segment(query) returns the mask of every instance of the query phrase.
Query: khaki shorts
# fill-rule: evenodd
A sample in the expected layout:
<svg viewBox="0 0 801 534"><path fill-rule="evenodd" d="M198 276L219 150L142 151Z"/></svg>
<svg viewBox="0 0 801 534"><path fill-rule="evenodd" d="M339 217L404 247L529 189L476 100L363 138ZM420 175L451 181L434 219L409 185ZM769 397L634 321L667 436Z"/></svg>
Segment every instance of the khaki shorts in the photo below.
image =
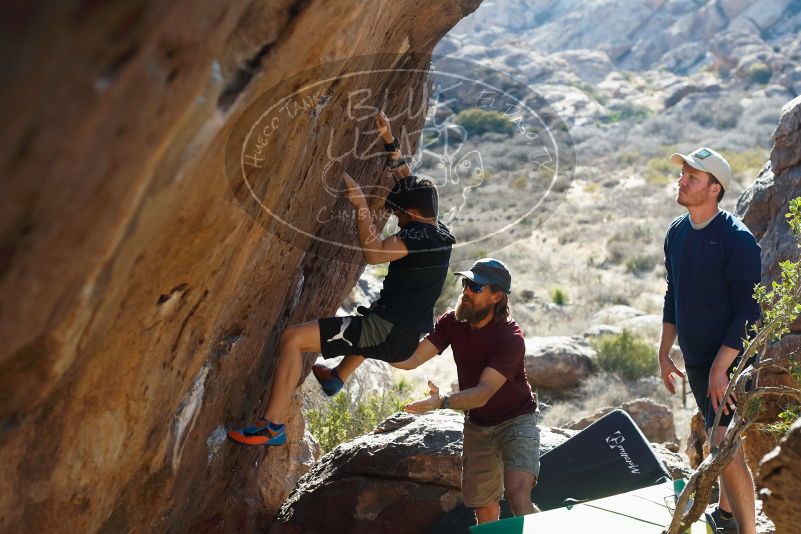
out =
<svg viewBox="0 0 801 534"><path fill-rule="evenodd" d="M482 507L500 501L504 493L503 476L504 471L521 471L529 473L537 477L540 465L540 432L538 426L538 413L522 415L495 426L482 427L465 420L464 426L462 484L465 506L472 508Z"/></svg>

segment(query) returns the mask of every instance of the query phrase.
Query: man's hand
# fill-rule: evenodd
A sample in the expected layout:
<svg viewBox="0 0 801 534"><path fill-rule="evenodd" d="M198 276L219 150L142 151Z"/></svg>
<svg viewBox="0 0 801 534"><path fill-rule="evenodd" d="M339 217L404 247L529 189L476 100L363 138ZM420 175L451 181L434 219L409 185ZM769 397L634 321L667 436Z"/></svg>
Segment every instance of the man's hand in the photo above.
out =
<svg viewBox="0 0 801 534"><path fill-rule="evenodd" d="M379 111L376 115L375 121L378 132L384 142L388 144L393 142L394 138L392 134L389 119L383 111Z"/></svg>
<svg viewBox="0 0 801 534"><path fill-rule="evenodd" d="M723 403L723 414L728 415L730 410L734 411L736 399L733 390L726 402L723 400L726 389L729 384L729 378L727 373L727 369L719 369L717 366L713 365L710 371L709 378L709 384L707 393L707 397L711 398L713 409L717 412L719 406Z"/></svg>
<svg viewBox="0 0 801 534"><path fill-rule="evenodd" d="M671 394L675 394L674 375L684 378L684 373L678 369L669 354L659 358L660 371L663 382L666 388Z"/></svg>
<svg viewBox="0 0 801 534"><path fill-rule="evenodd" d="M442 398L439 393L439 389L433 382L429 380L428 385L430 389L430 397L410 403L405 406L404 411L415 414L420 414L437 409L442 405Z"/></svg>
<svg viewBox="0 0 801 534"><path fill-rule="evenodd" d="M343 180L346 187L345 195L348 200L356 210L367 208L367 203L365 198L359 185L347 172L343 172Z"/></svg>

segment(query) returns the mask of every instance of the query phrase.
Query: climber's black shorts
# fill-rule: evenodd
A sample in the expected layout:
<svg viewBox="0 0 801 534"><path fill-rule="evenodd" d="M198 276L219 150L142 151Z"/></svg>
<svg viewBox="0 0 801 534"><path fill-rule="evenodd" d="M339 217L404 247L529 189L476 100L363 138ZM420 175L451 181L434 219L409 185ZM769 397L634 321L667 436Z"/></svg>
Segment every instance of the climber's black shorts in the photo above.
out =
<svg viewBox="0 0 801 534"><path fill-rule="evenodd" d="M411 357L419 344L420 336L418 332L396 326L377 315L369 312L364 315L322 318L318 320L320 335L321 353L325 359L346 355L358 355L387 362L401 362Z"/></svg>
<svg viewBox="0 0 801 534"><path fill-rule="evenodd" d="M685 365L687 379L697 405L705 420L705 428L708 430L712 428L714 421L716 415L710 398L706 396L709 385L709 376L714 358L707 363L697 366L693 366ZM733 412L729 409L729 414L723 413L719 422L719 426L727 427L733 416ZM738 356L728 369L726 374L730 374L736 368L740 361ZM747 364L752 365L756 359L752 358ZM746 389L750 388L750 383L746 383Z"/></svg>

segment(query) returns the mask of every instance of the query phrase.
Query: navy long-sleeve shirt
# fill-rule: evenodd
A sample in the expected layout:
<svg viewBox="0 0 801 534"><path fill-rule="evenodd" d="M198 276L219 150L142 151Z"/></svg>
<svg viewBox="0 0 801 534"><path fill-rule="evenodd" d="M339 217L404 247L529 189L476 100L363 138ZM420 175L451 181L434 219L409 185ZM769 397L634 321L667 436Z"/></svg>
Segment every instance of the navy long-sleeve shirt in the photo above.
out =
<svg viewBox="0 0 801 534"><path fill-rule="evenodd" d="M760 282L761 274L760 248L751 232L738 218L725 211L720 211L708 225L699 230L692 229L689 213L676 218L668 228L664 244L667 286L662 321L676 325L679 342L687 366L698 366L712 362L722 344L742 351L742 338L746 336L746 327L762 317L759 306L753 297L754 285Z"/></svg>

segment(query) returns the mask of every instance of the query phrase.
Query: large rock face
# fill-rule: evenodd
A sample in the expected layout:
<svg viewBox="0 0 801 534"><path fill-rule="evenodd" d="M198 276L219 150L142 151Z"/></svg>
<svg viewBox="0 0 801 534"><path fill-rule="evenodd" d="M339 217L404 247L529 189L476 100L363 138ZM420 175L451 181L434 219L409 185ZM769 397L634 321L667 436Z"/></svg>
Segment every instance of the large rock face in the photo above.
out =
<svg viewBox="0 0 801 534"><path fill-rule="evenodd" d="M773 147L769 161L763 168L756 182L744 192L737 204L737 212L759 240L762 250L762 283L769 284L780 276L778 262L789 259L797 259L799 251L785 218L790 200L801 195L801 97L797 97L782 108L780 122L773 135ZM792 532L796 530L799 511L797 505L798 479L793 483L793 473L797 473L801 467L800 455L792 453L794 444L797 452L799 424L794 425L795 436L789 434L781 449L781 459L777 459L780 449L776 449L759 463L760 458L776 444L776 437L757 429L750 430L745 437L745 449L749 463L754 471L759 471L758 484L766 488L761 491L766 513L776 524L777 532ZM791 325L790 334L768 348L766 356L796 352L801 348L801 318ZM799 387L787 373L764 373L760 386L781 385ZM761 419L772 421L788 402L769 401Z"/></svg>
<svg viewBox="0 0 801 534"><path fill-rule="evenodd" d="M299 117L261 152L271 173L259 199L276 217L250 217L240 208L224 176L224 147L242 110L276 83L321 62L380 52L401 55L406 74L375 73L369 81L377 96L387 90L387 112L399 109L408 89L418 97L428 75L425 55L454 23L477 7L480 0L365 2L308 0L98 3L53 2L37 8L8 6L2 25L4 67L11 81L0 88L1 203L0 322L0 474L6 489L0 497L1 530L125 531L248 530L264 518L259 489L270 492L269 474L253 469L266 452L238 447L224 440L225 427L260 413L273 369L277 336L288 323L332 313L355 281L362 261L351 253L323 254L316 235L356 242L355 227L347 217L317 224L312 208L348 208L346 201L327 195L311 177L320 176L326 146L344 155L354 145L345 100L356 87L349 78L324 82L327 104ZM380 163L359 161L348 169L362 183L381 181ZM306 225L309 235L281 233L277 217ZM398 122L413 130L423 116ZM368 68L393 66L377 58ZM298 84L321 81L299 77Z"/></svg>
<svg viewBox="0 0 801 534"><path fill-rule="evenodd" d="M326 455L300 480L296 489L282 507L271 532L280 533L330 532L332 525L337 525L337 531L355 533L393 533L424 532L427 526L462 502L461 487L461 461L463 414L447 410L432 412L421 416L399 413L382 423L376 431L341 445ZM547 452L575 433L541 426L541 453Z"/></svg>
<svg viewBox="0 0 801 534"><path fill-rule="evenodd" d="M769 282L777 279L780 272L778 266L779 262L798 255L798 248L784 217L788 210L789 200L801 195L801 97L797 97L783 107L779 124L773 135L773 147L769 163L764 166L756 182L743 193L737 204L737 213L759 241L762 248L763 282ZM801 334L801 324L796 323L796 332Z"/></svg>
<svg viewBox="0 0 801 534"><path fill-rule="evenodd" d="M777 533L789 533L798 532L798 521L801 516L801 501L798 496L801 492L801 441L801 420L796 421L778 447L765 457L760 467L760 483L764 488L760 493L765 512L775 524Z"/></svg>

